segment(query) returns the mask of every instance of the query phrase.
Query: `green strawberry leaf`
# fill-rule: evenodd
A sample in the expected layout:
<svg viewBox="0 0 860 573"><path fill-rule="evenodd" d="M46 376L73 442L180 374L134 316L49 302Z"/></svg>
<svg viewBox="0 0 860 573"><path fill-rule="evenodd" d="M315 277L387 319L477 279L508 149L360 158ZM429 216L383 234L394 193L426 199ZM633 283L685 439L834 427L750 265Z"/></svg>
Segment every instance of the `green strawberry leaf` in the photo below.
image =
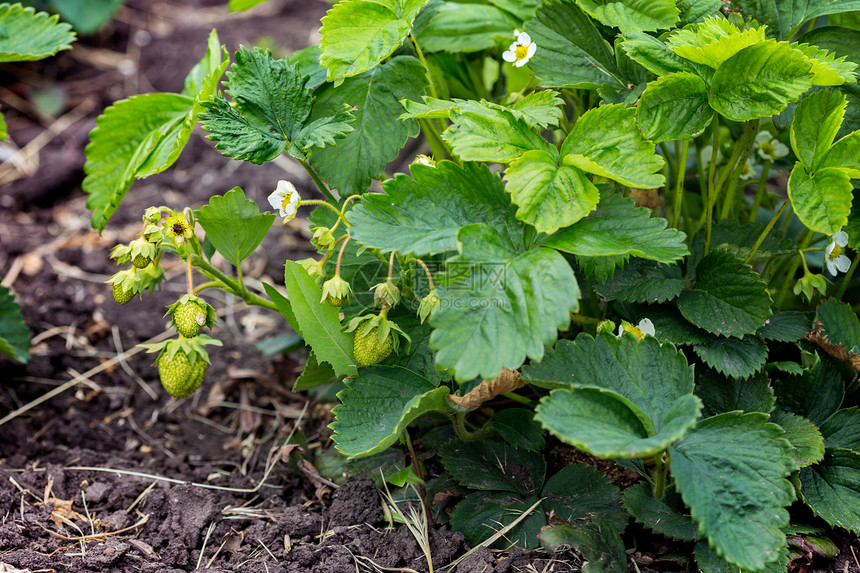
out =
<svg viewBox="0 0 860 573"><path fill-rule="evenodd" d="M540 453L519 449L504 443L485 441L464 442L458 439L444 445L439 452L441 460L446 469L458 483L471 489L477 490L510 492L525 497L537 494L543 485L546 471L546 462Z"/></svg>
<svg viewBox="0 0 860 573"><path fill-rule="evenodd" d="M468 161L487 161L503 163L510 163L527 151L541 150L553 157L557 154L556 149L544 139L540 132L526 121L517 117L513 112L499 106L490 106L472 101L465 101L451 111L452 124L442 135L461 159Z"/></svg>
<svg viewBox="0 0 860 573"><path fill-rule="evenodd" d="M809 315L802 311L781 311L777 310L756 333L757 336L765 340L773 340L783 342L796 342L803 339L812 328L812 322Z"/></svg>
<svg viewBox="0 0 860 573"><path fill-rule="evenodd" d="M525 28L538 47L528 65L544 87L594 89L606 83L617 89L624 87L618 78L620 74L613 53L591 20L574 1L567 0L542 0L534 18L525 23Z"/></svg>
<svg viewBox="0 0 860 573"><path fill-rule="evenodd" d="M789 178L787 190L795 213L805 226L811 230L829 235L833 235L848 223L848 216L851 210L853 187L846 169L834 167L824 167L811 174L797 161Z"/></svg>
<svg viewBox="0 0 860 573"><path fill-rule="evenodd" d="M216 148L226 156L259 164L274 159L297 138L311 110L312 97L304 85L304 78L294 65L285 59L275 60L267 50L255 49L251 52L243 47L235 53L235 61L227 75L225 91L233 100L234 106L221 96L203 104L205 111L201 116L201 124L209 134L208 138L217 142Z"/></svg>
<svg viewBox="0 0 860 573"><path fill-rule="evenodd" d="M431 17L429 23L417 36L418 42L425 52L447 51L451 53L480 51L495 46L499 38L511 39L511 32L523 23L503 9L490 5L455 2L446 2L441 4Z"/></svg>
<svg viewBox="0 0 860 573"><path fill-rule="evenodd" d="M708 366L727 376L742 379L748 378L762 369L767 360L768 352L768 346L760 339L755 336L747 335L740 339L720 337L711 335L706 342L694 345L693 350Z"/></svg>
<svg viewBox="0 0 860 573"><path fill-rule="evenodd" d="M414 163L410 168L413 178L399 173L383 184L383 194L369 193L348 213L347 218L351 224L350 235L363 245L386 252L393 250L405 255L422 256L457 250L457 234L462 227L475 223L485 223L502 233L514 244L522 242L522 224L515 219L509 197L505 194L500 178L484 165L466 162L462 167L448 161L440 161L434 168Z"/></svg>
<svg viewBox="0 0 860 573"><path fill-rule="evenodd" d="M722 3L718 0L678 0L676 3L680 12L680 19L678 25L680 27L690 24L699 23L722 8Z"/></svg>
<svg viewBox="0 0 860 573"><path fill-rule="evenodd" d="M24 7L20 4L11 4L5 3L0 6L0 62L39 60L53 55L62 50L70 49L75 36L71 26L65 22L61 23L57 15L52 16L44 12L37 12L31 7Z"/></svg>
<svg viewBox="0 0 860 573"><path fill-rule="evenodd" d="M822 90L809 95L796 107L790 129L790 142L795 154L807 171L814 172L819 167L824 156L831 147L844 118L847 102L845 96L838 91Z"/></svg>
<svg viewBox="0 0 860 573"><path fill-rule="evenodd" d="M824 459L819 463L803 468L800 473L800 480L802 485L801 494L803 501L820 517L834 527L840 527L855 533L860 533L860 453L840 447L832 448L827 447L825 451Z"/></svg>
<svg viewBox="0 0 860 573"><path fill-rule="evenodd" d="M149 93L116 102L106 110L96 121L96 128L90 133L90 143L86 149L87 161L84 168L86 176L82 184L83 190L88 194L87 207L93 210L92 226L101 232L125 196L135 179L144 177L152 173L141 174L139 170L150 155L169 148L171 162L160 165L162 171L173 163L190 135L193 124L192 111L195 100L178 94L160 93Z"/></svg>
<svg viewBox="0 0 860 573"><path fill-rule="evenodd" d="M762 42L766 39L765 27L741 29L724 18L717 16L711 16L700 23L686 27L671 34L666 41L668 46L679 56L690 62L707 66L716 69L724 62L746 47Z"/></svg>
<svg viewBox="0 0 860 573"><path fill-rule="evenodd" d="M620 503L619 489L609 478L591 466L575 462L565 467L551 477L544 486L541 495L545 500L542 505L544 510L569 523L575 523L591 518L601 518L617 531L623 531L629 518Z"/></svg>
<svg viewBox="0 0 860 573"><path fill-rule="evenodd" d="M496 413L492 419L492 427L507 443L517 448L533 451L538 451L545 447L544 431L539 423L534 420L534 413L531 409L519 408L507 408Z"/></svg>
<svg viewBox="0 0 860 573"><path fill-rule="evenodd" d="M772 381L777 400L777 407L789 412L808 418L815 424L820 425L834 413L842 403L844 396L844 384L840 376L837 372L827 369L816 355L816 362L800 376L790 375Z"/></svg>
<svg viewBox="0 0 860 573"><path fill-rule="evenodd" d="M733 255L724 251L714 250L701 260L696 269L696 279L692 288L683 292L678 299L678 307L685 318L694 324L714 334L741 338L758 330L772 314L770 297L766 289L766 284L755 271Z"/></svg>
<svg viewBox="0 0 860 573"><path fill-rule="evenodd" d="M698 527L689 514L689 510L685 507L681 498L674 490L668 489L662 498L656 498L652 488L649 484L642 482L633 485L624 490L623 495L624 505L636 521L656 532L671 538L683 541L695 541L699 539Z"/></svg>
<svg viewBox="0 0 860 573"><path fill-rule="evenodd" d="M666 228L668 223L665 219L651 216L650 209L636 207L633 198L625 198L618 194L609 194L602 198L596 210L583 219L543 240L540 244L569 253L586 257L602 257L616 255L629 255L666 263L671 263L684 257L689 253L684 243L685 235L675 229Z"/></svg>
<svg viewBox="0 0 860 573"><path fill-rule="evenodd" d="M595 289L600 296L607 300L647 303L663 302L676 298L682 291L686 283L682 275L681 270L677 265L667 265L643 259L637 257L628 262L623 268L616 270L610 278L602 283L595 285Z"/></svg>
<svg viewBox="0 0 860 573"><path fill-rule="evenodd" d="M568 390L564 389L553 390L549 396L542 399L535 418L542 422L545 428L563 442L601 458L635 458L655 455L664 451L669 444L681 438L688 429L694 425L700 410L700 401L692 395L683 396L677 400L659 430L655 430L645 414L636 406L622 396L610 390L592 387L581 387Z"/></svg>
<svg viewBox="0 0 860 573"><path fill-rule="evenodd" d="M822 168L842 168L850 178L855 179L860 178L860 159L857 158L860 153L860 130L852 132L835 142L822 159L820 166Z"/></svg>
<svg viewBox="0 0 860 573"><path fill-rule="evenodd" d="M509 525L531 509L525 518L494 543L499 548L507 548L513 546L532 549L538 546L537 536L546 524L546 514L539 508L532 508L541 501L536 497L523 499L520 495L496 491L478 491L468 495L456 505L451 516L450 526L453 531L462 532L468 545L474 547L491 537L495 532Z"/></svg>
<svg viewBox="0 0 860 573"><path fill-rule="evenodd" d="M655 154L655 144L645 139L637 128L633 109L620 104L600 106L583 114L561 146L560 155L569 163L587 172L616 181L627 186L642 188L655 188L664 185L665 177L657 172L663 168L664 162L662 156Z"/></svg>
<svg viewBox="0 0 860 573"><path fill-rule="evenodd" d="M479 375L488 380L505 368L517 369L526 358L541 359L545 346L556 339L558 330L568 327L571 313L577 310L580 291L571 267L560 254L550 249L536 248L519 254L508 239L486 224L479 223L463 227L457 235L462 254L456 262L449 260L449 269L458 268L466 273L466 281L443 286L439 293L442 303L429 319L434 329L429 345L437 351L437 367L452 371L457 381L468 381Z"/></svg>
<svg viewBox="0 0 860 573"><path fill-rule="evenodd" d="M235 12L244 11L249 9L267 0L229 0L228 7L229 12Z"/></svg>
<svg viewBox="0 0 860 573"><path fill-rule="evenodd" d="M340 87L325 86L319 90L311 117L312 121L335 115L347 104L358 107L354 114L353 131L333 145L311 149L311 160L332 187L338 189L342 197L366 191L371 181L383 171L387 163L395 159L408 138L418 134L418 123L411 120L401 122L396 119L405 111L399 100L406 99L416 101L420 99L427 84L427 76L423 67L417 59L407 56L397 56L382 65L360 75L346 79ZM351 0L353 4L361 0Z"/></svg>
<svg viewBox="0 0 860 573"><path fill-rule="evenodd" d="M705 344L711 335L702 329L692 324L683 317L675 305L652 305L641 308L630 316L625 317L634 324L644 318L650 319L655 327L655 337L661 341L667 341L677 345Z"/></svg>
<svg viewBox="0 0 860 573"><path fill-rule="evenodd" d="M637 122L648 139L655 142L690 139L701 134L711 122L714 116L714 111L708 103L708 86L699 76L688 72L679 72L664 76L650 83L637 103L635 115Z"/></svg>
<svg viewBox="0 0 860 573"><path fill-rule="evenodd" d="M694 546L694 553L697 566L702 573L745 573L745 569L736 566L719 557L716 552L709 548L707 540L701 540ZM783 545L780 549L776 559L766 564L760 573L785 573L788 569L790 557L787 545Z"/></svg>
<svg viewBox="0 0 860 573"><path fill-rule="evenodd" d="M664 76L678 72L694 72L695 68L678 56L661 40L649 34L636 32L625 34L618 44L630 58L638 63L652 73L658 76Z"/></svg>
<svg viewBox="0 0 860 573"><path fill-rule="evenodd" d="M610 27L617 27L623 33L650 31L672 28L679 18L679 12L674 0L578 0L578 4L584 11L597 20Z"/></svg>
<svg viewBox="0 0 860 573"><path fill-rule="evenodd" d="M572 526L568 525L552 525L541 530L539 538L543 546L551 551L567 551L571 547L575 547L585 560L580 570L584 573L625 573L627 569L627 556L624 543L616 529L601 519L592 519Z"/></svg>
<svg viewBox="0 0 860 573"><path fill-rule="evenodd" d="M846 448L856 451L860 450L860 408L855 407L837 410L820 425L820 431L824 439L824 443L827 448Z"/></svg>
<svg viewBox="0 0 860 573"><path fill-rule="evenodd" d="M517 218L532 225L540 232L551 234L561 228L575 223L584 217L596 207L600 197L599 191L581 170L570 164L567 157L560 163L555 156L543 150L534 150L523 153L510 165L505 174L506 188L511 194L512 202L518 206Z"/></svg>
<svg viewBox="0 0 860 573"><path fill-rule="evenodd" d="M833 300L822 301L816 311L816 326L820 325L822 330L821 334L832 344L836 346L843 345L846 351L856 354L860 353L860 320L849 304Z"/></svg>
<svg viewBox="0 0 860 573"><path fill-rule="evenodd" d="M728 412L737 411L770 413L774 410L775 400L774 390L770 387L768 378L765 373L759 373L747 379L731 378L723 376L712 370L697 371L697 380L695 393L703 402L703 417L709 417Z"/></svg>
<svg viewBox="0 0 860 573"><path fill-rule="evenodd" d="M287 261L285 265L285 282L292 310L298 324L298 331L313 350L318 360L328 362L339 376L348 376L355 375L357 371L353 354L353 337L342 330L338 309L321 302L322 290L300 265L292 261Z"/></svg>
<svg viewBox="0 0 860 573"><path fill-rule="evenodd" d="M239 266L243 260L252 254L263 239L276 218L276 214L261 213L256 202L245 197L244 191L236 186L222 196L218 195L213 196L208 203L195 212L195 217L206 233L208 239L220 254L234 266Z"/></svg>
<svg viewBox="0 0 860 573"><path fill-rule="evenodd" d="M646 337L640 342L630 335L619 338L604 332L595 338L582 334L573 342L563 340L539 363L532 363L522 369L524 378L540 385L541 381L561 383L574 390L557 390L541 401L536 418L563 441L602 457L640 457L662 451L694 424L701 408L701 402L693 396L693 370L682 353L669 344L660 344L654 337Z"/></svg>
<svg viewBox="0 0 860 573"><path fill-rule="evenodd" d="M345 103L339 110L335 111L334 115L318 118L304 126L294 140L289 152L293 157L304 157L309 149L313 147L322 149L329 145L336 145L339 139L345 137L354 131L352 124L355 120L354 111L356 109Z"/></svg>
<svg viewBox="0 0 860 573"><path fill-rule="evenodd" d="M335 5L322 20L320 47L322 51L319 64L328 69L327 80L339 85L348 77L356 76L375 67L388 57L404 42L411 30L415 17L428 0L380 0L373 2L365 2L361 0L346 0Z"/></svg>
<svg viewBox="0 0 860 573"><path fill-rule="evenodd" d="M786 544L782 528L788 525L788 513L785 508L794 500L794 488L786 478L794 467L790 445L782 436L782 428L768 422L766 414L730 412L702 420L679 441L669 447L672 471L676 486L703 535L718 555L743 569L758 570L777 558L779 552Z"/></svg>
<svg viewBox="0 0 860 573"><path fill-rule="evenodd" d="M300 74L306 78L305 83L306 88L314 90L326 82L326 78L327 70L319 65L319 59L321 51L318 45L313 45L297 51L287 58L288 62L296 67Z"/></svg>
<svg viewBox="0 0 860 573"><path fill-rule="evenodd" d="M186 76L181 94L190 97L195 97L200 101L205 101L214 94L217 86L229 62L229 53L226 46L221 45L217 31L213 29L207 39L207 51L203 58L195 64Z"/></svg>
<svg viewBox="0 0 860 573"><path fill-rule="evenodd" d="M29 352L31 344L30 331L25 323L19 306L8 287L0 285L0 352L22 363L27 363L30 357Z"/></svg>
<svg viewBox="0 0 860 573"><path fill-rule="evenodd" d="M2 114L0 114L0 142L5 141L8 137L8 128L5 120Z"/></svg>
<svg viewBox="0 0 860 573"><path fill-rule="evenodd" d="M792 47L805 56L807 61L812 64L811 72L813 76L812 83L816 86L840 86L847 82L856 83L857 77L854 72L858 65L846 60L845 56L840 57L818 46L800 43L793 43Z"/></svg>
<svg viewBox="0 0 860 573"><path fill-rule="evenodd" d="M296 318L292 310L292 306L287 298L271 285L264 282L263 285L266 292L270 299L276 306L289 326L299 334L298 320Z"/></svg>
<svg viewBox="0 0 860 573"><path fill-rule="evenodd" d="M795 469L806 467L822 460L825 453L825 442L819 429L809 420L801 416L778 410L770 414L770 421L782 427L785 432L783 436L792 444L792 457L795 462Z"/></svg>
<svg viewBox="0 0 860 573"><path fill-rule="evenodd" d="M524 120L531 125L543 127L556 126L564 115L560 107L564 102L555 90L536 90L518 100L509 108L515 116Z"/></svg>
<svg viewBox="0 0 860 573"><path fill-rule="evenodd" d="M400 439L402 433L412 420L430 411L445 411L449 388L430 381L414 371L398 366L377 366L359 369L357 378L350 378L345 381L346 388L337 394L341 403L333 409L336 419L330 426L335 432L333 439L339 452L350 458L372 455L383 451Z"/></svg>
<svg viewBox="0 0 860 573"><path fill-rule="evenodd" d="M810 72L811 64L806 61L804 56L785 43L768 40L743 48L720 65L715 72L711 81L710 106L732 121L746 121L777 114L786 109L789 103L797 101L800 96L811 88L812 82Z"/></svg>

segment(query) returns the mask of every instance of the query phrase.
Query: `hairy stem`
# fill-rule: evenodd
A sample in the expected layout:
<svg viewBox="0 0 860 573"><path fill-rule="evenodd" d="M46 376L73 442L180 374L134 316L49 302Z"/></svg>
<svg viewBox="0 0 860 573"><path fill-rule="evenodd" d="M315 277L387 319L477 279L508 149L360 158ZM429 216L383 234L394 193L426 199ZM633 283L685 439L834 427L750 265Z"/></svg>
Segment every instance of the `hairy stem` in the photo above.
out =
<svg viewBox="0 0 860 573"><path fill-rule="evenodd" d="M785 209L790 203L790 202L787 198L776 212L758 238L751 251L744 260L744 264L749 264L755 254Z"/></svg>

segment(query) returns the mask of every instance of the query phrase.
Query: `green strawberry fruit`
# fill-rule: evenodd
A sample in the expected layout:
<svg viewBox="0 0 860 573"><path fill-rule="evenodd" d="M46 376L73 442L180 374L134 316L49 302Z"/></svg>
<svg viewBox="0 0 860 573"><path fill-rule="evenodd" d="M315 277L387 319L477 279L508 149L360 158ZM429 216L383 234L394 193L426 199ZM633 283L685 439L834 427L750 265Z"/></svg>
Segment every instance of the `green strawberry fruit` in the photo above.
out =
<svg viewBox="0 0 860 573"><path fill-rule="evenodd" d="M357 330L354 337L354 354L357 366L364 367L373 365L381 362L390 356L394 348L394 341L393 334L390 333L384 340L380 342L377 327L373 327L366 333L362 335L362 328Z"/></svg>
<svg viewBox="0 0 860 573"><path fill-rule="evenodd" d="M132 262L135 267L142 269L148 267L152 263L152 259L149 257L139 254L135 256Z"/></svg>
<svg viewBox="0 0 860 573"><path fill-rule="evenodd" d="M175 352L171 358L167 352L163 352L159 357L157 363L160 378L162 385L171 396L182 398L189 396L199 388L209 364L201 358L197 359L193 365L189 362L188 356L182 352Z"/></svg>
<svg viewBox="0 0 860 573"><path fill-rule="evenodd" d="M133 298L135 293L131 290L124 290L120 283L112 283L112 293L114 300L118 303L123 305L129 302Z"/></svg>
<svg viewBox="0 0 860 573"><path fill-rule="evenodd" d="M181 334L187 338L194 338L199 334L202 328L206 324L207 314L207 309L202 305L192 300L177 305L173 313L173 323Z"/></svg>

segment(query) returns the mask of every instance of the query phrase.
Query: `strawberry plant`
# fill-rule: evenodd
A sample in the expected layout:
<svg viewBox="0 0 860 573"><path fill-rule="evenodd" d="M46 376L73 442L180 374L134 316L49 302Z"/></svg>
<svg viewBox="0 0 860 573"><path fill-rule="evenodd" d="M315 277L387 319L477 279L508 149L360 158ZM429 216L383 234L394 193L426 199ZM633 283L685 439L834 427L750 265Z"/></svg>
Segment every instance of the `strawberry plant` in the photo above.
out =
<svg viewBox="0 0 860 573"><path fill-rule="evenodd" d="M432 506L432 492L447 488L463 498L452 512L438 514L475 544L492 536L491 524L505 526L507 542L556 548L572 545L606 570L626 570L620 535L630 516L651 530L692 544L701 570L785 571L790 557L788 538L829 525L860 533L860 451L856 383L860 365L860 323L855 312L860 218L856 181L860 176L860 105L856 84L860 32L840 25L858 3L810 1L800 8L754 0L541 1L343 0L321 20L321 43L279 60L265 50L240 47L230 58L213 30L204 58L190 71L181 94L149 93L118 102L104 113L91 135L84 185L95 228L102 230L135 181L170 167L198 122L223 155L260 165L286 154L307 172L321 198L302 197L292 182L273 182L269 213L237 188L216 195L197 211L184 206L154 206L144 214L140 236L111 254L125 269L110 280L118 302L157 285L162 256L178 256L187 263L187 294L170 308L181 337L155 348L162 382L175 397L194 392L207 368L201 327L214 325L214 310L196 297L207 288L221 288L250 303L278 311L311 349L297 391L342 379L332 430L338 451L351 460L383 455L400 441L413 464L396 472L396 481L418 483ZM284 262L284 283L253 292L243 280L242 264L280 216L285 223L307 208L318 258ZM622 493L588 468L572 464L546 481L545 449L549 439L635 470L642 480ZM386 171L410 138L422 137L423 151L403 174ZM443 473L430 476L412 441L418 431L429 454L438 453ZM217 251L231 267L226 271L212 262ZM805 530L789 517L813 522ZM208 280L195 288L194 272Z"/></svg>

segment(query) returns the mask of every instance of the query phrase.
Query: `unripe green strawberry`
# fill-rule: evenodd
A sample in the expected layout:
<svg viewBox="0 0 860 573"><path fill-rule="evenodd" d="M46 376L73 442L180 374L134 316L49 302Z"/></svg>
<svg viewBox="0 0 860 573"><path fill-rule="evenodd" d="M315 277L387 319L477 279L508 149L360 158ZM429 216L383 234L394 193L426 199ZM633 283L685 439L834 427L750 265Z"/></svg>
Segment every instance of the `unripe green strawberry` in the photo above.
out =
<svg viewBox="0 0 860 573"><path fill-rule="evenodd" d="M207 310L201 305L194 300L190 300L180 304L174 309L173 316L173 323L181 334L187 338L192 338L197 336L206 322L207 316Z"/></svg>
<svg viewBox="0 0 860 573"><path fill-rule="evenodd" d="M188 356L182 352L175 352L171 358L168 352L163 352L158 359L158 369L161 382L166 391L171 395L178 398L183 398L190 395L199 388L209 364L199 356L193 365L189 361Z"/></svg>
<svg viewBox="0 0 860 573"><path fill-rule="evenodd" d="M390 356L394 348L394 338L393 333L389 333L380 343L378 332L378 327L374 327L365 333L361 332L365 329L360 329L356 330L354 338L354 355L357 366L364 367L373 365L382 362Z"/></svg>
<svg viewBox="0 0 860 573"><path fill-rule="evenodd" d="M135 293L130 290L124 290L122 284L118 283L112 283L112 293L114 300L118 303L123 305L129 302L133 298Z"/></svg>
<svg viewBox="0 0 860 573"><path fill-rule="evenodd" d="M137 254L139 255L135 256L132 262L135 267L142 269L148 267L152 263L152 259L141 254Z"/></svg>

